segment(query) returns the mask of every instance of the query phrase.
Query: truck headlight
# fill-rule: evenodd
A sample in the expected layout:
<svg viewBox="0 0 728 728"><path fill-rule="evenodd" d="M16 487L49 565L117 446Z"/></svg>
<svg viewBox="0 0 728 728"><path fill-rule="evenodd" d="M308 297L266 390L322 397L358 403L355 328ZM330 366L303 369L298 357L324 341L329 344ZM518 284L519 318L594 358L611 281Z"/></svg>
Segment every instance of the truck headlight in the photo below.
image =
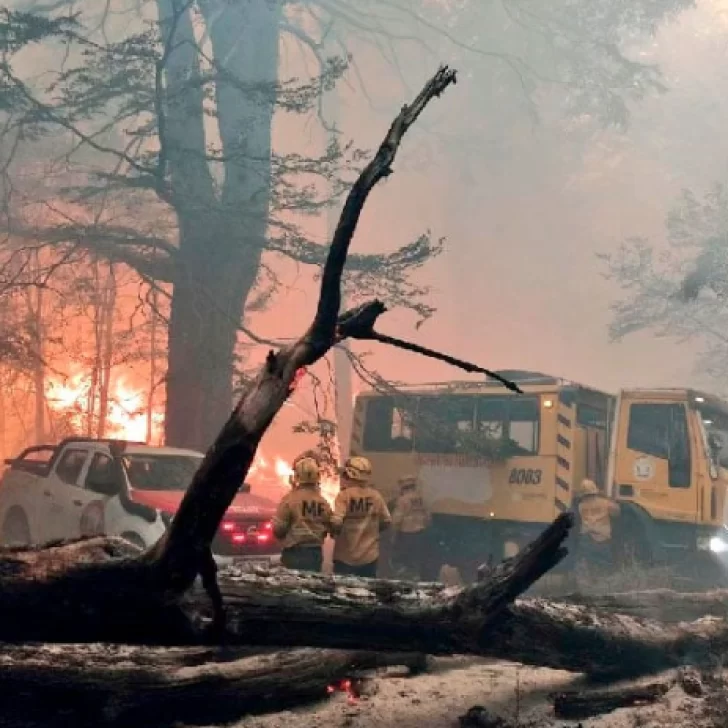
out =
<svg viewBox="0 0 728 728"><path fill-rule="evenodd" d="M710 550L715 553L723 553L728 551L728 543L722 539L718 537L714 537L710 539L709 546Z"/></svg>

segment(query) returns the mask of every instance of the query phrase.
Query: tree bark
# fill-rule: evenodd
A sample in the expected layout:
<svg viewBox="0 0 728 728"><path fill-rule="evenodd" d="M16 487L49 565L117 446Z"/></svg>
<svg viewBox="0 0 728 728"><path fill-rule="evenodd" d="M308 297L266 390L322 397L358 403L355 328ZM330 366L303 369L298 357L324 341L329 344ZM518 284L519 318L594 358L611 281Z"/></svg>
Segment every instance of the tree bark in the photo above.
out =
<svg viewBox="0 0 728 728"><path fill-rule="evenodd" d="M178 273L173 287L169 328L169 354L165 440L168 445L207 450L230 414L233 401L233 377L238 328L247 300L256 283L268 225L271 190L272 126L276 103L279 45L279 25L283 10L280 0L257 3L224 3L217 0L204 0L200 4L216 64L216 114L224 161L224 176L219 194L206 169L202 176L189 177L189 164L206 165L205 137L201 122L202 97L190 97L186 82L173 76L175 65L183 61L197 70L197 58L176 58L178 50L169 53L167 95L195 108L191 119L169 114L165 128L178 155L170 154L170 169L176 194L174 204L179 226ZM191 36L187 7L179 7L174 36ZM177 17L169 0L157 0L166 17Z"/></svg>
<svg viewBox="0 0 728 728"><path fill-rule="evenodd" d="M222 289L221 283L226 278L225 265L219 270L208 260L204 268L193 263L194 256L179 252L185 269L180 271L173 290L168 330L168 365L166 383L165 442L169 446L190 448L204 452L214 440L215 435L229 415L233 399L232 376L238 322L243 308L241 299ZM186 244L204 247L206 240L209 245L217 244L205 234Z"/></svg>

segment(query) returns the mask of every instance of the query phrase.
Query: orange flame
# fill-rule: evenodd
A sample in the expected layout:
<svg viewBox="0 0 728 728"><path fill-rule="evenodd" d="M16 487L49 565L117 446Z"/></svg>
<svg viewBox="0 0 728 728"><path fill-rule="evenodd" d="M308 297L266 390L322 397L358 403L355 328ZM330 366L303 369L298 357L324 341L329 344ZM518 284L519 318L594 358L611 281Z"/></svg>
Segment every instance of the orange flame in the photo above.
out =
<svg viewBox="0 0 728 728"><path fill-rule="evenodd" d="M124 377L118 377L111 385L105 426L104 430L105 436L135 441L161 442L164 413L155 409L152 414L152 437L147 432L147 396L143 389L132 387ZM46 393L49 408L56 413L64 416L76 434L98 431L96 427L89 428L88 402L91 385L88 373L76 372L66 378L48 377ZM248 481L258 490L273 490L269 495L277 500L290 489L289 479L293 472L291 465L287 460L279 456L270 457L259 451L248 473ZM321 482L321 493L332 505L339 490L338 479L326 477Z"/></svg>
<svg viewBox="0 0 728 728"><path fill-rule="evenodd" d="M106 436L137 441L145 441L158 438L163 424L163 413L157 410L152 413L152 433L147 432L148 425L145 393L140 389L132 387L125 378L120 377L110 384L104 432ZM49 408L54 412L65 416L73 430L78 433L98 431L98 427L90 426L88 409L91 385L90 377L85 372L77 372L65 378L49 377L46 386L46 400Z"/></svg>

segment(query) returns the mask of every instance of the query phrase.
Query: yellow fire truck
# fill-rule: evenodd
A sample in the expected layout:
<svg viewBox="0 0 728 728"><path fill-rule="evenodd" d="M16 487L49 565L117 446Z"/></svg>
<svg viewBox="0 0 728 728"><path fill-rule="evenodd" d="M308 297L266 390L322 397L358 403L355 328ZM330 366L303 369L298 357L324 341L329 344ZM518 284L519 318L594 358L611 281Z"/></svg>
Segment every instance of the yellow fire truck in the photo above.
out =
<svg viewBox="0 0 728 728"><path fill-rule="evenodd" d="M728 472L722 469L722 442L728 443L728 404L713 396L687 389L622 390L617 396L548 375L518 370L498 372L518 383L525 394L506 392L495 383L452 383L413 387L393 393L366 392L357 398L352 425L351 452L371 459L375 483L389 501L396 497L398 477L406 473L418 474L424 498L433 512L433 538L439 560L457 566L467 579L489 554L495 561L514 554L547 526L560 513L571 507L575 487L586 477L620 504L620 543L635 556L647 562L671 562L701 550L726 551L728 546L724 508Z"/></svg>

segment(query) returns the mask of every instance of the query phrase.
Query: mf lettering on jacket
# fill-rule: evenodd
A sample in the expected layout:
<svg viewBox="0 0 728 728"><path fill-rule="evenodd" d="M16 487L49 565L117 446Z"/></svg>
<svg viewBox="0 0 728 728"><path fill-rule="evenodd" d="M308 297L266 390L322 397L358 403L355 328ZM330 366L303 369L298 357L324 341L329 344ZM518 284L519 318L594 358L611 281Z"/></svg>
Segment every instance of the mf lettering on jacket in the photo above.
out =
<svg viewBox="0 0 728 728"><path fill-rule="evenodd" d="M360 497L358 498L351 498L349 502L348 515L355 517L368 515L374 508L374 499L371 497Z"/></svg>
<svg viewBox="0 0 728 728"><path fill-rule="evenodd" d="M303 500L301 503L301 513L304 518L323 518L327 515L326 513L325 504L318 500Z"/></svg>

